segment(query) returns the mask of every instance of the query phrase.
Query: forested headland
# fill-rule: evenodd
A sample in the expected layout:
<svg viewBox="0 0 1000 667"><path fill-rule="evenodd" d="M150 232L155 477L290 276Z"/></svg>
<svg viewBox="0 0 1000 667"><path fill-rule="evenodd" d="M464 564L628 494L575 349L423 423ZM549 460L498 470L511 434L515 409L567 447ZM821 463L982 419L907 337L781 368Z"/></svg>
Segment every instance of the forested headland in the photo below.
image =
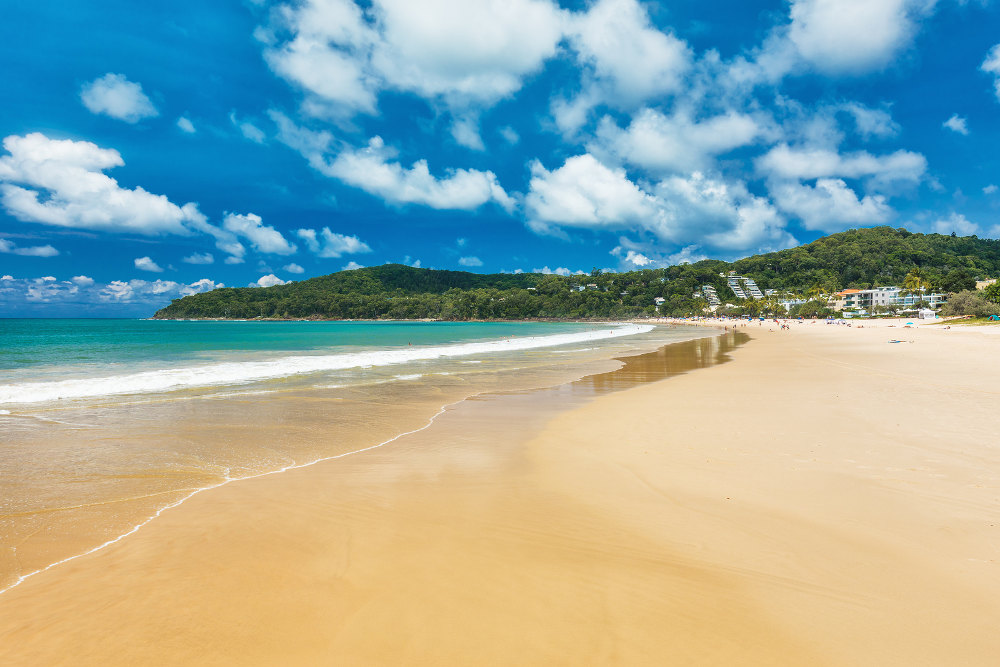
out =
<svg viewBox="0 0 1000 667"><path fill-rule="evenodd" d="M394 264L345 271L270 287L222 288L177 299L153 316L160 319L200 318L357 319L439 319L444 320L620 318L701 314L707 304L701 286L713 286L722 303L742 304L728 288L725 276L730 270L754 279L762 289L774 289L785 295L813 298L847 288L901 285L908 276L918 275L923 285L940 291L957 292L974 287L975 281L1000 275L1000 241L967 237L912 233L902 229L879 227L834 234L795 248L753 256L731 262L709 259L689 264L619 273L592 271L589 275L489 274L423 269Z"/></svg>

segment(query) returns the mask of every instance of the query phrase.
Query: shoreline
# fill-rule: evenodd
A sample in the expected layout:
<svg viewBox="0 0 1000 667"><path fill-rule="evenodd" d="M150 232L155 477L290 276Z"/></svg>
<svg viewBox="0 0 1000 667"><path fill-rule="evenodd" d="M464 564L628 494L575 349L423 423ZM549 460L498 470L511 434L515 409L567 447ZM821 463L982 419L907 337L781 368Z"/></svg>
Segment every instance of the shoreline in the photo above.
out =
<svg viewBox="0 0 1000 667"><path fill-rule="evenodd" d="M95 554L133 535L169 510L177 508L194 496L226 486L233 482L249 481L262 477L309 467L321 463L377 449L430 427L444 413L466 401L475 400L481 396L490 395L497 390L480 388L468 395L462 394L455 399L438 406L431 406L425 424L392 434L387 438L362 447L318 456L302 462L233 477L227 476L218 482L195 488L182 488L161 492L179 497L160 506L152 507L147 515L140 516L134 524L127 525L122 531L95 545L45 564L25 573L17 574L13 580L0 587L0 597L34 577L66 563ZM595 373L604 373L598 370L605 363L625 364L622 360L635 355L617 356L580 362L583 376L577 376L578 371L571 367L569 371L576 378L557 381L557 385L576 381ZM701 337L713 336L708 327L703 327L704 332ZM545 391L549 381L542 379L543 385L535 390ZM515 379L511 384L512 388L519 386L520 380ZM683 339L681 343L701 338L697 337ZM527 380L529 385L539 380ZM121 501L109 499L109 504ZM490 341L494 343L509 341Z"/></svg>
<svg viewBox="0 0 1000 667"><path fill-rule="evenodd" d="M794 325L790 332L748 327L754 339L734 352L732 362L604 395L546 417L550 403L529 392L471 400L393 447L202 494L130 539L16 588L1 598L0 655L15 665L74 655L74 661L225 664L427 662L664 664L990 664L1000 647L993 630L1000 616L996 529L990 522L1000 484L1000 461L988 438L995 426L996 337L914 328L912 345L886 345L887 329ZM830 417L854 407L851 420L837 427ZM555 395L574 396L565 384ZM113 628L109 647L99 640Z"/></svg>

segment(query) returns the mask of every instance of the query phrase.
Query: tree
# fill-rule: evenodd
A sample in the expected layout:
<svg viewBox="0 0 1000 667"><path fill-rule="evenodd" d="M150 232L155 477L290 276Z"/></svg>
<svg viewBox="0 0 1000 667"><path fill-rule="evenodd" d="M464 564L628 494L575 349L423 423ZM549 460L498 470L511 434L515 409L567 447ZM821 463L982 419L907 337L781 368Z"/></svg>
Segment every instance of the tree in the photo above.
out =
<svg viewBox="0 0 1000 667"><path fill-rule="evenodd" d="M950 272L941 280L940 285L942 290L949 293L956 293L968 290L975 290L976 282L975 277L968 271L964 269L955 269Z"/></svg>
<svg viewBox="0 0 1000 667"><path fill-rule="evenodd" d="M987 317L991 315L1000 315L1000 304L990 301L982 291L965 290L954 295L943 306L940 312L943 316L953 316L966 315L976 317Z"/></svg>
<svg viewBox="0 0 1000 667"><path fill-rule="evenodd" d="M1000 304L1000 280L997 281L985 287L983 291L983 296L988 300L994 303Z"/></svg>

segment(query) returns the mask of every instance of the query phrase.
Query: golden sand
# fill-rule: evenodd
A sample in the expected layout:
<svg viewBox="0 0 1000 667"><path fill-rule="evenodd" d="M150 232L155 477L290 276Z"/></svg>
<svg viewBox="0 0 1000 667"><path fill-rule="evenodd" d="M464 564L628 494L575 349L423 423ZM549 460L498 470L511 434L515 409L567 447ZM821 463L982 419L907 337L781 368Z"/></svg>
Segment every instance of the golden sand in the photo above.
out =
<svg viewBox="0 0 1000 667"><path fill-rule="evenodd" d="M993 665L1000 654L1000 510L999 337L966 332L795 324L791 331L746 328L755 339L731 352L734 361L598 397L568 411L557 411L578 390L516 393L466 401L424 430L378 450L200 493L110 548L39 574L0 597L0 664L307 664L592 664ZM609 375L589 385L618 383Z"/></svg>

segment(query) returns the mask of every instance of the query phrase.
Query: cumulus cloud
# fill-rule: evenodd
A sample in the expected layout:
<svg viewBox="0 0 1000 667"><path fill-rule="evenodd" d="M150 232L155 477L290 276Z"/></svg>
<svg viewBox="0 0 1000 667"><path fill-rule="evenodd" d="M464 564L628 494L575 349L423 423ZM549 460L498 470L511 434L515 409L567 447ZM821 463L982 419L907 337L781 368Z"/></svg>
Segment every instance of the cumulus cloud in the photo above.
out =
<svg viewBox="0 0 1000 667"><path fill-rule="evenodd" d="M15 279L9 275L3 277L5 287L0 298L11 305L23 302L34 304L88 304L92 305L104 303L121 304L148 304L152 307L172 299L225 286L206 278L188 284L162 280L149 281L138 279L126 281L116 280L106 283L98 283L88 276L80 275L67 280L59 280L53 276L25 279Z"/></svg>
<svg viewBox="0 0 1000 667"><path fill-rule="evenodd" d="M975 223L967 219L963 214L953 213L947 218L936 220L932 225L933 232L941 234L949 234L954 233L960 236L967 236L977 234L979 230L979 226Z"/></svg>
<svg viewBox="0 0 1000 667"><path fill-rule="evenodd" d="M112 149L104 149L87 141L53 140L39 132L22 136L10 135L3 140L3 146L9 154L0 158L0 199L8 213L20 220L64 227L145 234L190 234L187 223L204 222L204 218L194 204L176 205L162 195L155 195L139 187L132 189L122 188L116 180L102 173L108 169L125 165L120 154Z"/></svg>
<svg viewBox="0 0 1000 667"><path fill-rule="evenodd" d="M1000 188L994 184L990 184L982 188L982 192L987 195L991 195L996 193Z"/></svg>
<svg viewBox="0 0 1000 667"><path fill-rule="evenodd" d="M646 267L654 261L645 255L634 250L628 250L623 261L635 267Z"/></svg>
<svg viewBox="0 0 1000 667"><path fill-rule="evenodd" d="M191 120L186 117L179 117L176 123L177 127L182 131L188 134L192 134L196 132L196 129Z"/></svg>
<svg viewBox="0 0 1000 667"><path fill-rule="evenodd" d="M249 287L268 287L285 284L286 282L273 274L269 274L260 277L255 283L250 283Z"/></svg>
<svg viewBox="0 0 1000 667"><path fill-rule="evenodd" d="M364 266L354 261L352 261L347 264L343 266L341 270L354 270L358 269L365 268Z"/></svg>
<svg viewBox="0 0 1000 667"><path fill-rule="evenodd" d="M163 272L163 268L161 267L153 260L148 256L147 256L134 259L134 264L136 268L145 271L154 272L158 273Z"/></svg>
<svg viewBox="0 0 1000 667"><path fill-rule="evenodd" d="M881 195L871 195L861 198L840 179L819 178L814 186L792 183L784 183L772 187L771 193L777 206L787 213L800 219L807 229L837 232L854 227L884 223L892 216L892 210Z"/></svg>
<svg viewBox="0 0 1000 667"><path fill-rule="evenodd" d="M130 81L122 74L108 73L103 76L83 86L80 96L85 107L94 114L103 114L133 124L143 119L158 116L158 112L150 100L143 92L140 84Z"/></svg>
<svg viewBox="0 0 1000 667"><path fill-rule="evenodd" d="M483 266L483 262L478 257L472 256L463 256L458 259L458 263L463 266L468 267L479 267Z"/></svg>
<svg viewBox="0 0 1000 667"><path fill-rule="evenodd" d="M209 265L214 263L214 256L210 253L194 253L185 257L181 261L185 263L196 265Z"/></svg>
<svg viewBox="0 0 1000 667"><path fill-rule="evenodd" d="M375 0L367 11L348 0L308 0L300 4L280 7L272 34L279 30L283 37L266 46L265 59L274 72L307 93L306 110L316 115L349 115L357 112L374 113L380 90L404 90L458 108L492 104L520 89L524 77L539 69L543 61L554 54L563 30L564 12L548 0L509 0L505 2L470 2L466 0L428 0L419 4L403 0Z"/></svg>
<svg viewBox="0 0 1000 667"><path fill-rule="evenodd" d="M252 213L246 214L227 213L224 218L222 228L226 231L249 241L253 248L260 252L267 254L289 255L295 252L297 247L286 240L282 234L271 226L263 224L261 217Z"/></svg>
<svg viewBox="0 0 1000 667"><path fill-rule="evenodd" d="M371 248L356 236L349 236L332 232L328 227L324 227L319 233L312 229L300 229L296 231L297 236L302 239L309 251L323 258L338 258L346 254L358 254L371 252Z"/></svg>
<svg viewBox="0 0 1000 667"><path fill-rule="evenodd" d="M1000 100L1000 43L991 48L980 68L983 71L994 75L994 86L997 99Z"/></svg>
<svg viewBox="0 0 1000 667"><path fill-rule="evenodd" d="M591 69L597 82L607 88L607 101L613 104L618 103L636 104L647 99L678 91L681 87L683 74L690 67L691 51L684 41L653 26L645 9L637 0L597 0L586 12L572 16L568 32L570 41L583 64Z"/></svg>
<svg viewBox="0 0 1000 667"><path fill-rule="evenodd" d="M305 269L299 265L294 263L287 264L282 269L290 273L296 274L300 274L304 273Z"/></svg>
<svg viewBox="0 0 1000 667"><path fill-rule="evenodd" d="M278 126L278 140L301 154L313 169L396 205L419 204L438 209L471 210L493 201L509 212L514 206L514 201L500 185L493 172L468 169L452 169L439 178L431 174L426 160L417 160L408 168L395 160L396 151L385 145L381 137L376 136L362 149L344 148L334 157L328 157L334 137L327 131L313 131L297 125L282 113L273 110L268 113Z"/></svg>
<svg viewBox="0 0 1000 667"><path fill-rule="evenodd" d="M509 211L513 208L514 202L501 186L493 172L464 169L450 170L447 175L439 178L431 174L426 160L418 160L408 168L393 160L394 152L385 147L381 137L374 137L365 148L358 150L346 149L321 169L324 173L394 204L419 204L438 209L470 210L492 201Z"/></svg>
<svg viewBox="0 0 1000 667"><path fill-rule="evenodd" d="M629 179L624 170L610 168L588 154L567 159L562 167L551 172L536 161L532 166L532 176L525 202L531 228L539 233L558 233L563 228L579 228L595 230L628 230L654 233L661 240L676 243L705 242L719 249L775 249L794 245L795 241L784 229L785 221L765 199L752 195L743 183L718 180L697 172L684 176L673 176L643 187Z"/></svg>
<svg viewBox="0 0 1000 667"><path fill-rule="evenodd" d="M534 273L549 275L556 275L567 276L572 275L575 273L568 268L562 267L552 269L547 266L540 268L536 268L531 271ZM576 274L582 274L582 271L577 271Z"/></svg>
<svg viewBox="0 0 1000 667"><path fill-rule="evenodd" d="M525 203L530 225L535 231L543 233L552 231L552 227L564 226L596 229L628 227L656 217L655 199L629 180L624 170L608 168L589 153L567 159L559 169L549 171L538 160L531 164L531 179Z"/></svg>
<svg viewBox="0 0 1000 667"><path fill-rule="evenodd" d="M788 38L804 60L817 70L831 74L854 74L886 66L904 48L908 45L917 31L919 21L931 12L936 0L793 0L790 11L791 24L788 28Z"/></svg>
<svg viewBox="0 0 1000 667"><path fill-rule="evenodd" d="M100 299L104 301L127 302L163 301L169 298L174 298L202 292L224 287L224 283L218 283L208 278L204 278L189 284L185 284L166 280L147 281L139 279L127 281L112 281L99 288Z"/></svg>
<svg viewBox="0 0 1000 667"><path fill-rule="evenodd" d="M0 253L13 254L23 256L46 257L53 257L59 255L59 251L51 245L22 247L13 242L8 239L0 238Z"/></svg>
<svg viewBox="0 0 1000 667"><path fill-rule="evenodd" d="M873 155L865 151L842 154L826 148L793 148L781 143L756 161L757 170L771 178L794 179L812 179L828 177L866 178L883 185L897 182L918 183L924 175L927 165L926 158L920 154L903 150L884 155Z"/></svg>
<svg viewBox="0 0 1000 667"><path fill-rule="evenodd" d="M968 136L969 132L967 125L967 119L959 116L958 114L954 114L944 122L942 126L956 133Z"/></svg>
<svg viewBox="0 0 1000 667"><path fill-rule="evenodd" d="M656 110L646 108L634 117L627 129L621 128L607 115L599 125L595 142L590 145L591 152L607 152L632 165L652 170L692 171L707 168L715 156L751 143L761 134L761 127L752 117L732 111L698 121L693 120L689 114L683 111L667 116Z"/></svg>

